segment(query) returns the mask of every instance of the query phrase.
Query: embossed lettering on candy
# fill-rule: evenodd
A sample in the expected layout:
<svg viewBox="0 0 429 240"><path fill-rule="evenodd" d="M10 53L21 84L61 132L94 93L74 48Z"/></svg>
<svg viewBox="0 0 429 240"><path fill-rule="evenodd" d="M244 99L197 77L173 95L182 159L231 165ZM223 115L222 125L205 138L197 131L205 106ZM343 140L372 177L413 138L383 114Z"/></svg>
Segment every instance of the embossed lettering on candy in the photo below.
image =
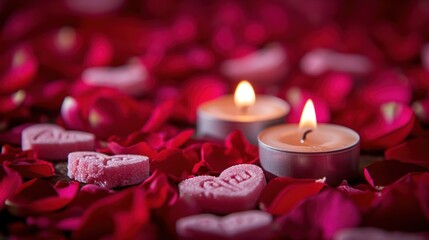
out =
<svg viewBox="0 0 429 240"><path fill-rule="evenodd" d="M150 168L148 157L141 155L130 155L132 154L110 156L95 152L73 152L68 155L68 176L80 182L87 183L97 184L103 187L111 188L121 186L125 186L137 184L142 182L149 177Z"/></svg>
<svg viewBox="0 0 429 240"><path fill-rule="evenodd" d="M238 212L222 217L211 214L202 214L189 216L179 219L176 223L176 229L178 234L181 238L190 240L195 239L256 239L260 240L265 239L271 239L273 236L273 232L271 228L272 216L268 213L256 210L250 210L248 211Z"/></svg>
<svg viewBox="0 0 429 240"><path fill-rule="evenodd" d="M36 124L26 128L22 132L22 150L28 150L32 149L36 154L38 158L49 160L66 160L69 153L76 151L90 151L94 149L95 136L90 133L79 131L66 131L61 127L54 124Z"/></svg>
<svg viewBox="0 0 429 240"><path fill-rule="evenodd" d="M179 183L179 193L181 197L190 199L196 202L204 211L222 214L251 209L255 207L258 198L266 183L263 171L260 167L250 164L239 164L231 167L225 170L217 177L205 175L187 179Z"/></svg>

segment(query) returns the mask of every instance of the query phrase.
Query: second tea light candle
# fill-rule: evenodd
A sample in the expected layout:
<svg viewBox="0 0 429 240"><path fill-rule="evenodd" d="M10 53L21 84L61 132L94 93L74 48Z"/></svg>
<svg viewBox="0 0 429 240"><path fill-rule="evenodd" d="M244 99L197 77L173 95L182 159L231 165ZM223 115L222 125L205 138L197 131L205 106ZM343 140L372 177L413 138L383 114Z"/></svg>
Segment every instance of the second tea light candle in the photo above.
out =
<svg viewBox="0 0 429 240"><path fill-rule="evenodd" d="M289 113L290 107L286 102L274 96L262 95L255 95L252 86L246 81L242 81L238 86L234 95L228 95L206 102L199 107L197 113L197 135L210 137L218 139L224 139L230 133L235 130L240 130L251 143L257 144L257 137L260 131L268 127L285 122L285 116Z"/></svg>
<svg viewBox="0 0 429 240"><path fill-rule="evenodd" d="M304 108L300 124L287 124L279 125L266 129L260 133L258 137L260 162L269 177L282 176L286 176L298 178L309 178L320 179L326 177L326 182L331 185L336 185L340 184L342 180L353 180L358 176L359 162L359 135L354 131L348 128L342 126L331 124L317 124L314 107L310 99Z"/></svg>

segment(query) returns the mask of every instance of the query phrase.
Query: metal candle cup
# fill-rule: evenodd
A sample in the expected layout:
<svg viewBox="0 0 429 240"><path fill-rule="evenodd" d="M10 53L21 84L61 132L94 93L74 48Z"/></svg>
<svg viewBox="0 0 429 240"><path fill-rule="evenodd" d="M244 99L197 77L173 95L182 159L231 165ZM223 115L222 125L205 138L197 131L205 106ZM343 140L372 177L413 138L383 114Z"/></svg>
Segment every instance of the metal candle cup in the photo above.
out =
<svg viewBox="0 0 429 240"><path fill-rule="evenodd" d="M358 176L359 166L359 143L360 137L356 132L348 128L332 124L319 124L317 128L307 133L304 142L302 139L306 131L300 129L297 124L286 124L276 126L266 129L260 133L258 137L259 149L259 154L261 165L270 176L287 176L297 178L311 178L318 179L326 177L326 182L331 185L336 185L340 184L342 180L353 180Z"/></svg>
<svg viewBox="0 0 429 240"><path fill-rule="evenodd" d="M283 123L287 114L289 113L290 107L286 102L276 97L264 95L257 95L254 104L246 108L246 111L244 112L234 104L234 95L228 95L207 102L203 104L198 108L197 115L197 135L212 137L218 139L223 139L231 132L235 130L240 130L249 141L254 144L257 144L257 137L260 131L271 126Z"/></svg>

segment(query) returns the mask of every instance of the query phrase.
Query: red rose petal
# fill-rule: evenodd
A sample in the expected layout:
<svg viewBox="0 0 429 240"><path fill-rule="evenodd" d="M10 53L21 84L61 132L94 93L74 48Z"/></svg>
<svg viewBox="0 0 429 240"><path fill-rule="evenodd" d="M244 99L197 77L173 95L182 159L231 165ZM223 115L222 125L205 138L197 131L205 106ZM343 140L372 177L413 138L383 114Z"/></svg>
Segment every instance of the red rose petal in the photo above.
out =
<svg viewBox="0 0 429 240"><path fill-rule="evenodd" d="M33 178L50 177L55 174L54 168L52 163L42 160L36 158L35 154L31 151L23 151L19 148L13 148L8 145L4 145L2 148L2 153L0 156L0 162L2 162L10 168L15 170L24 178Z"/></svg>
<svg viewBox="0 0 429 240"><path fill-rule="evenodd" d="M395 160L385 160L383 161L379 161L372 164L364 169L364 175L367 182L373 187L383 187L388 185L392 183L411 172L425 172L425 171L429 172L429 169L413 164L409 163L405 163Z"/></svg>
<svg viewBox="0 0 429 240"><path fill-rule="evenodd" d="M386 159L395 159L403 162L416 164L424 167L429 168L428 148L429 144L429 138L425 137L420 137L404 142L401 144L387 149L384 154Z"/></svg>
<svg viewBox="0 0 429 240"><path fill-rule="evenodd" d="M280 178L276 178L270 181L261 193L259 200L261 209L275 215L282 214L287 214L291 211L303 200L310 196L317 194L326 184L322 182L308 179L297 179L285 177Z"/></svg>
<svg viewBox="0 0 429 240"><path fill-rule="evenodd" d="M146 226L149 221L150 213L145 203L144 193L141 189L133 188L129 190L120 192L98 201L88 208L85 212L81 224L77 230L73 232L73 239L99 239L103 237L126 238L133 239L140 235L140 230Z"/></svg>
<svg viewBox="0 0 429 240"><path fill-rule="evenodd" d="M184 83L180 96L178 109L176 109L175 116L186 121L191 123L195 123L196 119L196 112L199 105L207 101L221 96L227 93L227 86L223 80L215 76L207 75L203 75L192 78Z"/></svg>
<svg viewBox="0 0 429 240"><path fill-rule="evenodd" d="M166 149L159 152L157 156L152 159L150 167L151 167L151 173L158 169L168 175L173 181L179 182L187 178L192 175L192 171L195 164L199 162L198 153L195 149L188 148L184 150L176 149Z"/></svg>
<svg viewBox="0 0 429 240"><path fill-rule="evenodd" d="M381 196L374 201L373 206L373 210L367 215L365 217L364 225L376 227L392 231L426 231L429 227L429 223L428 200L429 198L427 189L429 189L429 173L412 173L405 176L394 183L384 188L381 193Z"/></svg>
<svg viewBox="0 0 429 240"><path fill-rule="evenodd" d="M139 187L145 190L145 198L151 208L159 208L164 205L170 206L172 204L177 200L178 196L177 191L169 184L167 176L163 173L157 170L155 170L149 178L142 183Z"/></svg>
<svg viewBox="0 0 429 240"><path fill-rule="evenodd" d="M350 199L342 193L336 190L330 189L323 191L317 195L309 198L293 210L290 214L282 216L276 219L275 223L282 236L293 239L331 239L337 231L346 228L355 227L359 225L361 220L361 217L358 209L351 199Z"/></svg>
<svg viewBox="0 0 429 240"><path fill-rule="evenodd" d="M27 224L36 226L41 229L52 229L69 230L67 231L75 230L81 225L82 217L86 209L99 200L111 195L113 191L107 188L103 188L97 185L89 184L83 186L75 198L64 210L59 212L49 213L39 216L31 216L27 218Z"/></svg>
<svg viewBox="0 0 429 240"><path fill-rule="evenodd" d="M226 137L224 146L216 143L212 143L208 142L203 144L201 150L202 161L211 173L219 173L229 167L237 164L246 163L252 164L257 162L259 158L258 154L258 150L256 146L251 145L245 138L243 134L239 131L234 131Z"/></svg>
<svg viewBox="0 0 429 240"><path fill-rule="evenodd" d="M38 64L29 46L22 46L15 50L12 54L8 54L4 57L0 58L0 85L2 86L0 89L0 94L9 94L11 93L27 87L33 79L38 67Z"/></svg>
<svg viewBox="0 0 429 240"><path fill-rule="evenodd" d="M377 197L377 192L374 192L373 189L367 189L363 190L358 188L354 188L348 185L349 184L343 184L337 187L337 189L347 194L352 201L358 206L362 214L363 213L367 213L372 205L373 200ZM365 188L372 188L369 186Z"/></svg>
<svg viewBox="0 0 429 240"><path fill-rule="evenodd" d="M18 216L36 215L54 211L63 208L71 202L76 195L79 189L79 183L73 181L69 183L58 182L53 188L47 181L35 178L21 185L16 194L7 199L5 202L10 212Z"/></svg>
<svg viewBox="0 0 429 240"><path fill-rule="evenodd" d="M0 108L0 115L4 115L16 110L23 104L25 99L26 99L27 94L24 90L20 90L16 92L9 95L3 96L0 95L0 106L2 106L2 108Z"/></svg>
<svg viewBox="0 0 429 240"><path fill-rule="evenodd" d="M182 146L185 143L194 135L195 131L194 129L188 129L190 130L185 130L181 132L174 137L170 139L165 143L165 147L168 148L178 148Z"/></svg>
<svg viewBox="0 0 429 240"><path fill-rule="evenodd" d="M396 145L401 142L410 134L414 127L415 121L415 117L412 110L408 106L392 102L384 104L377 108L365 107L349 109L345 111L336 119L339 124L347 126L357 131L361 138L361 147L365 150L379 150Z"/></svg>
<svg viewBox="0 0 429 240"><path fill-rule="evenodd" d="M115 142L109 142L107 145L110 150L115 154L132 154L143 155L147 156L151 159L152 159L156 156L157 152L157 151L150 147L146 142L142 142L126 147L122 146Z"/></svg>
<svg viewBox="0 0 429 240"><path fill-rule="evenodd" d="M5 200L14 195L16 191L17 192L19 188L22 183L22 178L16 171L12 170L3 164L3 166L0 170L0 211L4 208L5 204Z"/></svg>
<svg viewBox="0 0 429 240"><path fill-rule="evenodd" d="M173 106L173 102L171 101L165 101L157 106L153 111L152 114L145 124L142 129L143 132L150 132L158 130L160 126L166 122L170 116Z"/></svg>
<svg viewBox="0 0 429 240"><path fill-rule="evenodd" d="M411 87L408 83L404 77L395 72L391 71L386 71L378 74L373 82L365 86L359 98L363 100L367 105L378 106L384 103L390 102L394 102L406 104L410 103L412 93L411 91Z"/></svg>

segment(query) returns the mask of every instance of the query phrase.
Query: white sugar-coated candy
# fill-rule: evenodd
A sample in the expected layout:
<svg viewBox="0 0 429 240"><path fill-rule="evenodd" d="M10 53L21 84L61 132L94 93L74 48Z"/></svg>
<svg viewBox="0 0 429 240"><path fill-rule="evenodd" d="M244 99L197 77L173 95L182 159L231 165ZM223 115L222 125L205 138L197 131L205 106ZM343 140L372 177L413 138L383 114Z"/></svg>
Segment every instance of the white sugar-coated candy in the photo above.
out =
<svg viewBox="0 0 429 240"><path fill-rule="evenodd" d="M272 220L272 216L268 213L257 210L250 210L241 212L233 213L223 217L221 217L211 214L202 214L189 216L179 219L176 223L176 229L180 238L191 240L192 239L270 239L272 236L271 224Z"/></svg>
<svg viewBox="0 0 429 240"><path fill-rule="evenodd" d="M60 127L54 124L36 124L26 128L22 132L22 150L33 150L36 154L38 158L46 160L66 160L69 153L76 151L90 151L94 149L95 136L90 133L79 131L67 131Z"/></svg>
<svg viewBox="0 0 429 240"><path fill-rule="evenodd" d="M148 157L140 155L118 155L110 156L95 152L74 152L69 154L68 159L68 176L80 182L87 183L97 184L101 186L109 188L139 184L149 177L149 172L150 170Z"/></svg>
<svg viewBox="0 0 429 240"><path fill-rule="evenodd" d="M181 197L189 199L196 202L201 208L208 212L224 214L251 209L255 207L259 195L266 184L266 182L263 171L260 167L250 164L240 164L231 167L223 171L218 177L210 176L199 176L187 179L183 181L179 184L179 193Z"/></svg>

